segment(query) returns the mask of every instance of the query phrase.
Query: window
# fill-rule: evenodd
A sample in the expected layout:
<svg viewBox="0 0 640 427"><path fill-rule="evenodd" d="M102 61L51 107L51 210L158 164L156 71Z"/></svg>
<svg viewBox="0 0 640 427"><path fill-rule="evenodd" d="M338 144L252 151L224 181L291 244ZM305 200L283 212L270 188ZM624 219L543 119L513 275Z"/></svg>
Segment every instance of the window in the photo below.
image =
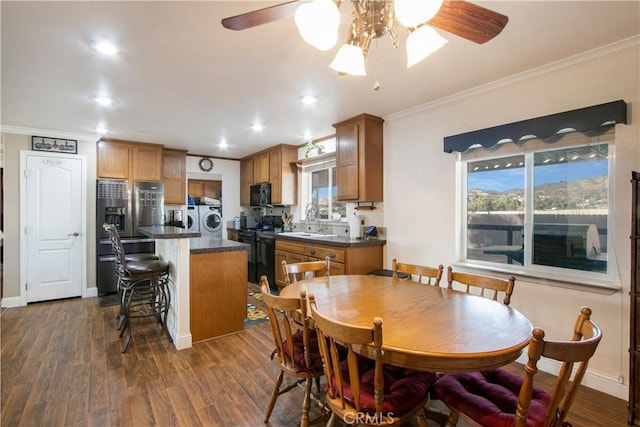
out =
<svg viewBox="0 0 640 427"><path fill-rule="evenodd" d="M492 151L504 151L502 155L487 156L489 150L481 149L482 153L464 154L462 161L463 181L463 258L476 264L499 267L506 271L527 271L536 274L569 272L574 275L606 274L608 270L607 250L610 225L609 194L610 159L612 155L613 145L606 142L586 143L583 137L581 145L570 145L566 142L550 145L538 140L526 143L519 147L514 144Z"/></svg>
<svg viewBox="0 0 640 427"><path fill-rule="evenodd" d="M338 220L346 218L346 204L337 202L337 189L335 181L335 161L325 162L311 166L305 168L303 174L303 183L306 184L304 188L303 197L306 201L305 205L311 203L317 206L318 210L316 219L329 220ZM302 212L303 216L306 213Z"/></svg>

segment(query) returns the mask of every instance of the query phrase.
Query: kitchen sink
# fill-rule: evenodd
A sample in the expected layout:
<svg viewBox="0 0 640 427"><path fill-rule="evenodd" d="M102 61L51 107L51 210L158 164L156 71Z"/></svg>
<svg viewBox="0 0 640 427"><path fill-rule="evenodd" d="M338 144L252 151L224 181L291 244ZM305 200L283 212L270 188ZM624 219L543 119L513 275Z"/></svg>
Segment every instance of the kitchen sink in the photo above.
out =
<svg viewBox="0 0 640 427"><path fill-rule="evenodd" d="M300 231L296 231L292 232L282 232L278 234L281 235L290 236L301 237L318 238L329 237L334 237L338 235L336 234L325 234L315 233Z"/></svg>

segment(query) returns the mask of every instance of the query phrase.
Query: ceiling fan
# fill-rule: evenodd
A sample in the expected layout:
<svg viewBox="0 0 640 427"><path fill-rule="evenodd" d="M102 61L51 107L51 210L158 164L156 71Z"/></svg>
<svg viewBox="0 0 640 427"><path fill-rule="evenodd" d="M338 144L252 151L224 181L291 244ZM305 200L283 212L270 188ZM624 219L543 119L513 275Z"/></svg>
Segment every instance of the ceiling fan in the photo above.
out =
<svg viewBox="0 0 640 427"><path fill-rule="evenodd" d="M509 17L466 1L458 0L446 0L439 11L427 24L479 44L483 44L498 35L506 25ZM287 18L292 17L303 0L294 0L223 19L222 24L225 28L233 30L242 30Z"/></svg>
<svg viewBox="0 0 640 427"><path fill-rule="evenodd" d="M507 24L509 17L478 5L463 0L393 0L382 1L366 0L294 0L226 18L221 21L224 28L235 30L243 30L294 16L300 33L305 40L319 49L325 50L334 46L338 27L339 15L338 9L342 3L351 3L354 9L353 18L346 44L338 53L331 67L342 73L358 75L364 75L364 62L371 40L389 33L395 47L398 43L396 31L399 22L408 27L409 36L407 40L408 66L412 65L447 43L431 26L479 44L485 43L497 36ZM305 35L305 27L313 27L314 31L327 33L330 41L322 40L316 43ZM348 48L352 50L348 59L341 58L342 50ZM427 11L408 9L413 7L431 9ZM324 19L324 13L330 13L330 18ZM423 16L427 18L415 21L417 16ZM333 28L328 30L324 29L329 25ZM343 65L342 60L346 61L349 65ZM301 11L306 13L300 19ZM403 7L407 12L403 14Z"/></svg>

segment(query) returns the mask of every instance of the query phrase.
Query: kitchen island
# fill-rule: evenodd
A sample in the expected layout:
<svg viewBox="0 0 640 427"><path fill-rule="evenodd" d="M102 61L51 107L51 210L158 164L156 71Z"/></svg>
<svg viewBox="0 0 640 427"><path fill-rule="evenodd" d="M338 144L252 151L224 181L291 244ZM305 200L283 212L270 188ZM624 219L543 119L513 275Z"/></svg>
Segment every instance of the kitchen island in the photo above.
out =
<svg viewBox="0 0 640 427"><path fill-rule="evenodd" d="M177 350L191 347L193 342L204 338L198 336L193 339L191 323L198 325L201 317L207 318L210 313L204 312L197 305L192 308L192 301L197 298L204 299L198 287L211 282L207 276L198 277L198 283L192 283L192 279L195 275L191 273L192 256L205 256L204 264L210 263L214 266L206 266L205 271L201 270L199 265L194 266L197 275L202 275L206 273L206 268L214 267L220 270L236 271L231 265L227 265L227 261L233 263L243 259L243 266L242 271L238 272L239 279L231 274L223 278L221 282L216 279L215 284L220 292L229 286L235 289L239 287L243 289L245 302L242 308L242 320L246 315L246 267L248 246L241 243L208 237L201 237L200 232L191 232L181 228L168 226L139 227L140 232L149 237L156 239L156 252L162 260L169 261L171 282L169 286L170 290L171 301L167 321L167 327ZM240 315L237 302L235 306L236 316Z"/></svg>
<svg viewBox="0 0 640 427"><path fill-rule="evenodd" d="M249 245L243 243L211 237L202 237L195 239L191 239L190 256L190 326L193 343L239 331L244 330L244 321L247 316L247 285L248 279L247 266Z"/></svg>

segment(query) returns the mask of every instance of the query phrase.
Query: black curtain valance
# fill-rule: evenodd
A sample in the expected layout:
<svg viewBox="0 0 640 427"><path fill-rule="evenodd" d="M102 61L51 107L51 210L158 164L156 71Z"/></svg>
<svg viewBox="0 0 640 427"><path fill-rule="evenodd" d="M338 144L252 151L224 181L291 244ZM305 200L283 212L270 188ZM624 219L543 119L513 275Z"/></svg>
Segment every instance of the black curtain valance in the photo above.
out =
<svg viewBox="0 0 640 427"><path fill-rule="evenodd" d="M486 148L490 148L497 145L499 141L506 140L517 142L525 136L533 135L540 139L548 139L561 130L569 128L584 133L601 130L605 130L618 123L627 123L627 106L623 99L603 104L521 121L446 137L444 139L444 151L449 153L453 151L464 152L472 146L478 144Z"/></svg>

